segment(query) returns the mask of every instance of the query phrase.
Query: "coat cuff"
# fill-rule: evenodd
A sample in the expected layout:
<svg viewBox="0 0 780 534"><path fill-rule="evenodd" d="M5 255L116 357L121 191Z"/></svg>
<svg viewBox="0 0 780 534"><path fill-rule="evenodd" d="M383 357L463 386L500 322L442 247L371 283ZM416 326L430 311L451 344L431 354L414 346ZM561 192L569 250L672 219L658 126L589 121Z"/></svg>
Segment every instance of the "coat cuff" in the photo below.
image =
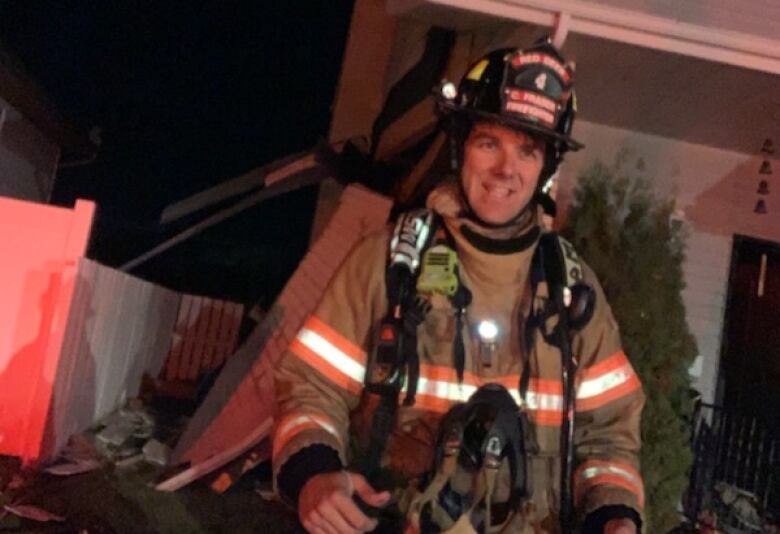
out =
<svg viewBox="0 0 780 534"><path fill-rule="evenodd" d="M625 518L630 519L637 525L637 532L641 532L642 521L638 512L632 508L624 505L609 505L598 508L586 516L582 530L582 534L603 534L605 525L608 521L614 519L621 519Z"/></svg>
<svg viewBox="0 0 780 534"><path fill-rule="evenodd" d="M277 474L277 487L280 498L297 508L298 498L301 490L307 481L315 475L343 470L343 465L336 450L329 446L321 444L312 444L300 450L288 458Z"/></svg>

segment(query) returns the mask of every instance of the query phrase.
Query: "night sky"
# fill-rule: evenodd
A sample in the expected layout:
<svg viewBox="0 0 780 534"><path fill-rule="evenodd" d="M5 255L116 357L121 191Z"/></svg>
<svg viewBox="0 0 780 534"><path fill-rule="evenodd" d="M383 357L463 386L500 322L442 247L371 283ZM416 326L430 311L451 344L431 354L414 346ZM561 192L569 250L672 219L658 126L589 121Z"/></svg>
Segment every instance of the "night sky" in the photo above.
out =
<svg viewBox="0 0 780 534"><path fill-rule="evenodd" d="M53 202L71 207L77 197L96 199L99 208L89 256L109 265L120 265L184 227L157 227L160 210L170 203L286 155L310 148L327 134L331 108L351 16L352 1L120 1L34 1L0 0L0 39L70 122L85 132L99 125L103 141L96 163L59 171ZM139 267L133 274L182 290L268 304L305 251L316 191L312 188L266 202Z"/></svg>

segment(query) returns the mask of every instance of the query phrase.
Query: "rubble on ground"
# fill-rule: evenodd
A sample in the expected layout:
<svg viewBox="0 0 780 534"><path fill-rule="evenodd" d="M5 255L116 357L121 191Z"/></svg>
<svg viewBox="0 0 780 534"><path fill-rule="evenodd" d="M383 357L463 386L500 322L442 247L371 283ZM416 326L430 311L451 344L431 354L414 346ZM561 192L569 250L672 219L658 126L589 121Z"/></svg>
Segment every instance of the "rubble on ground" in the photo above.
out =
<svg viewBox="0 0 780 534"><path fill-rule="evenodd" d="M106 463L112 464L118 468L127 468L143 463L163 468L168 466L171 453L171 446L186 422L181 417L171 422L162 422L162 418L149 406L140 399L134 398L127 402L125 406L104 418L88 431L72 436L68 445L53 464L43 470L49 474L67 476L81 473L97 468Z"/></svg>

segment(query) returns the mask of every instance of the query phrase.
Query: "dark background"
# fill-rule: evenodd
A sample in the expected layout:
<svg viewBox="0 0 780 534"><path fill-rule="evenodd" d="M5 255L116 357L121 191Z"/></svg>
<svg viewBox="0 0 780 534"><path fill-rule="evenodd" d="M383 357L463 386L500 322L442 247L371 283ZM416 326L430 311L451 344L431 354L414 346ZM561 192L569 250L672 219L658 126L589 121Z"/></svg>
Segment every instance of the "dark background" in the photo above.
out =
<svg viewBox="0 0 780 534"><path fill-rule="evenodd" d="M0 5L0 39L71 124L86 132L100 126L102 145L94 163L60 169L52 201L71 207L76 198L96 199L99 207L88 256L111 266L121 265L209 213L163 229L156 224L164 206L276 159L309 148L326 135L352 9L352 1L167 1L37 1L1 0ZM265 202L136 268L132 273L178 290L269 305L305 251L316 198L315 186Z"/></svg>

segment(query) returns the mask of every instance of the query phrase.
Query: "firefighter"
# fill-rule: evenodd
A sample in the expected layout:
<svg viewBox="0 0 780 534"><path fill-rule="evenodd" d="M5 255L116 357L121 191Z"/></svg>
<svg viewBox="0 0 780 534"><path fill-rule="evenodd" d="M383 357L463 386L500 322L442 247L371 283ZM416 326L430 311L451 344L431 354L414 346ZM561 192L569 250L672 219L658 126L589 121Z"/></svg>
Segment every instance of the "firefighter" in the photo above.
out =
<svg viewBox="0 0 780 534"><path fill-rule="evenodd" d="M427 198L427 207L438 222L416 262L420 264L405 302L413 302L415 321L407 321L397 330L406 342L404 352L417 360L390 373L406 377L399 384L398 409L381 447L376 448L376 396L366 393L378 346L394 336L377 327L398 316L390 302L395 282L388 282L388 258L396 244L389 229L371 236L356 246L335 275L315 313L307 321L277 367L275 378L278 412L273 444L274 481L278 496L296 508L302 525L311 533L371 532L378 520L357 502L406 515L435 475L440 426L443 415L489 383L504 386L528 420L525 453L529 485L523 510L515 510L504 532L557 532L560 508L561 432L564 416L561 351L543 335L544 324L533 326L531 319L548 309L545 283L532 283L533 258L540 241L542 211L538 196L567 151L583 146L570 137L574 116L573 69L548 41L526 49L494 51L473 64L459 85L443 84L438 103L451 144L454 178L439 185ZM645 399L638 379L621 347L616 321L592 271L583 264L582 277L596 295L588 320L570 339L577 365L572 490L577 529L586 532L630 533L639 531L644 497L638 464L640 413ZM358 459L380 449L384 473L392 473L393 485L381 490L359 473ZM454 264L444 275L433 268ZM445 531L446 525L422 528Z"/></svg>

